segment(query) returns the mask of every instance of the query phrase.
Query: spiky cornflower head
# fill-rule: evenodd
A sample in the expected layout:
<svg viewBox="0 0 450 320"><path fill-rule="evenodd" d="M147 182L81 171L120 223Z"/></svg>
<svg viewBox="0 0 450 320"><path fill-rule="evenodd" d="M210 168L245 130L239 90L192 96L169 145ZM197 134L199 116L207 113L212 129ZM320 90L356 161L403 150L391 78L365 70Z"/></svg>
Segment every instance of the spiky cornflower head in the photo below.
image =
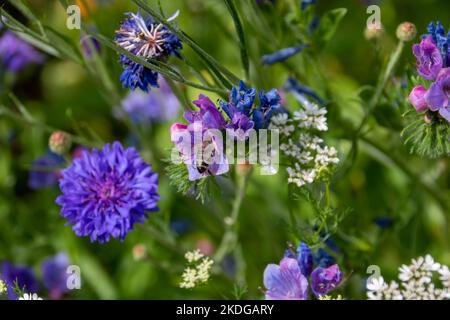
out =
<svg viewBox="0 0 450 320"><path fill-rule="evenodd" d="M376 277L372 277L367 280L367 295L369 300L446 300L450 299L450 272L448 266L438 264L430 254L424 257L420 257L413 259L411 265L402 265L399 269L399 283L392 280L388 285L382 276ZM434 278L440 279L440 287L436 286Z"/></svg>
<svg viewBox="0 0 450 320"><path fill-rule="evenodd" d="M49 293L49 297L56 300L61 298L65 294L70 291L67 286L68 275L67 270L70 264L69 258L66 253L61 252L54 256L48 258L42 263L41 268L44 286L46 287Z"/></svg>
<svg viewBox="0 0 450 320"><path fill-rule="evenodd" d="M18 298L17 293L15 289L24 290L27 292L35 293L38 292L39 288L38 282L32 269L26 266L22 265L14 265L8 262L4 262L0 267L0 279L6 284L7 288L7 295L10 300L15 300Z"/></svg>
<svg viewBox="0 0 450 320"><path fill-rule="evenodd" d="M60 177L60 171L65 164L65 160L62 156L52 152L48 152L48 153L38 158L32 162L31 168L29 173L28 184L29 187L34 190L49 188L57 185Z"/></svg>
<svg viewBox="0 0 450 320"><path fill-rule="evenodd" d="M136 90L129 93L122 101L122 107L131 121L138 124L147 125L153 123L163 122L171 120L177 117L178 112L180 108L180 104L178 100L167 83L164 79L160 79L159 83L160 87L150 92L144 92L140 90Z"/></svg>
<svg viewBox="0 0 450 320"><path fill-rule="evenodd" d="M5 69L13 73L19 72L26 68L27 66L35 64L41 64L44 60L44 56L33 47L29 44L17 36L11 31L7 30L0 38L0 69Z"/></svg>
<svg viewBox="0 0 450 320"><path fill-rule="evenodd" d="M179 51L182 49L182 45L181 40L164 25L156 22L151 16L144 18L139 13L126 13L127 18L116 32L115 40L118 45L133 54L147 60L151 63L151 59L162 61L166 61L172 54L181 58ZM158 73L134 62L124 55L121 55L120 61L124 69L120 79L124 87L133 90L139 88L144 91L148 91L150 87L158 87ZM169 22L176 18L178 11L175 15L168 19Z"/></svg>
<svg viewBox="0 0 450 320"><path fill-rule="evenodd" d="M62 194L57 198L56 203L62 206L61 215L66 218L77 236L83 237L88 236L92 242L104 243L109 241L111 237L119 239L123 241L128 233L132 230L135 223L143 223L147 216L146 211L158 211L157 203L159 196L157 192L158 186L158 175L151 170L151 166L144 162L137 151L133 148L124 149L120 142L115 141L112 145L108 144L101 150L94 149L90 152L84 152L81 158L75 159L69 167L62 171L62 177L60 181L60 187Z"/></svg>

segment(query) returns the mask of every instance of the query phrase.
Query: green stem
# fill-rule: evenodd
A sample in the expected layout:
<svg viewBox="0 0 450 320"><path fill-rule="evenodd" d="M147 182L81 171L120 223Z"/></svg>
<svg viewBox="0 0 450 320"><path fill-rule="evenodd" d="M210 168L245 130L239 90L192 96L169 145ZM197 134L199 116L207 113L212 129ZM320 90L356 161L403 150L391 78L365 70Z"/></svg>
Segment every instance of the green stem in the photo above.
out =
<svg viewBox="0 0 450 320"><path fill-rule="evenodd" d="M370 101L368 107L368 111L355 132L355 136L359 135L362 130L376 107L378 104L380 99L389 79L392 75L394 69L397 63L401 56L404 46L404 42L400 40L389 61L385 70L377 85L375 92Z"/></svg>
<svg viewBox="0 0 450 320"><path fill-rule="evenodd" d="M238 238L238 224L237 222L242 202L246 192L247 184L250 173L245 175L237 175L237 189L234 201L233 202L231 214L225 219L225 223L226 229L220 244L213 259L216 263L220 263L226 255L234 249L236 245Z"/></svg>

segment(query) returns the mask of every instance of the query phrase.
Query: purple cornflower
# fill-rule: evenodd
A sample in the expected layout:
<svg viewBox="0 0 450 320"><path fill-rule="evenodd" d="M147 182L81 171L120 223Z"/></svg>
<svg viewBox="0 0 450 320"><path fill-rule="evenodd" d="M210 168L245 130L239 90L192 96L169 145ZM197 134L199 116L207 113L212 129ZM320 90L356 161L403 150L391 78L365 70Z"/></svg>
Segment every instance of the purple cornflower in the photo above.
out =
<svg viewBox="0 0 450 320"><path fill-rule="evenodd" d="M283 258L279 265L273 264L269 264L264 271L264 286L268 289L265 293L265 298L268 300L306 300L308 291L308 282L306 278L302 273L296 259L287 258Z"/></svg>
<svg viewBox="0 0 450 320"><path fill-rule="evenodd" d="M284 61L290 58L303 50L308 47L307 45L303 44L294 47L290 47L282 49L270 54L262 56L262 64L269 65L275 64L275 63Z"/></svg>
<svg viewBox="0 0 450 320"><path fill-rule="evenodd" d="M5 283L7 287L7 295L10 300L15 300L18 298L17 294L15 290L17 285L20 290L23 290L27 293L37 293L39 289L39 286L34 273L32 269L26 266L20 265L14 265L8 262L4 262L0 267L0 277Z"/></svg>
<svg viewBox="0 0 450 320"><path fill-rule="evenodd" d="M195 111L187 111L184 116L190 125L176 123L171 126L171 140L176 146L182 158L182 160L187 166L189 174L189 180L194 181L210 175L216 176L228 172L229 168L228 162L224 151L222 135L219 130L223 130L226 126L226 122L222 115L211 100L204 95L200 95L198 100L193 102L201 110Z"/></svg>
<svg viewBox="0 0 450 320"><path fill-rule="evenodd" d="M428 80L435 80L438 74L443 66L443 60L441 54L439 50L433 41L432 36L428 36L419 43L413 46L413 53L417 60L417 69L419 74L424 78Z"/></svg>
<svg viewBox="0 0 450 320"><path fill-rule="evenodd" d="M443 68L439 74L436 80L431 86L427 93L424 96L425 100L429 107L430 111L438 111L441 116L450 122L450 68Z"/></svg>
<svg viewBox="0 0 450 320"><path fill-rule="evenodd" d="M325 295L329 292L335 289L341 282L343 278L343 273L339 269L338 265L335 264L327 268L323 268L319 267L314 270L311 275L311 286L312 290L316 297L321 297L319 296Z"/></svg>
<svg viewBox="0 0 450 320"><path fill-rule="evenodd" d="M137 151L133 148L124 149L119 142L115 142L111 145L107 144L102 150L94 149L90 152L84 152L81 158L75 159L70 167L62 171L62 178L59 183L62 195L57 198L56 203L62 206L61 215L68 220L68 224L72 226L75 234L82 237L89 235L91 242L103 243L109 241L111 237L124 240L127 234L132 230L135 223L143 223L147 216L146 211L156 211L159 198L157 191L158 185L158 175L151 171L151 166L144 162Z"/></svg>
<svg viewBox="0 0 450 320"><path fill-rule="evenodd" d="M123 109L134 123L147 124L154 122L164 122L176 118L180 107L180 103L165 80L161 78L160 83L160 88L149 92L145 92L138 90L130 92L122 102Z"/></svg>
<svg viewBox="0 0 450 320"><path fill-rule="evenodd" d="M30 188L35 190L47 188L57 185L58 181L60 177L60 170L64 163L65 163L65 159L61 156L52 152L48 152L47 154L36 159L32 164L31 169L29 173L28 185Z"/></svg>
<svg viewBox="0 0 450 320"><path fill-rule="evenodd" d="M60 253L52 257L47 258L42 264L42 273L44 286L48 289L49 293L49 297L56 300L61 298L65 293L70 292L67 286L67 282L68 276L67 269L70 265L68 256L64 253Z"/></svg>
<svg viewBox="0 0 450 320"><path fill-rule="evenodd" d="M174 55L181 58L179 52L182 48L181 40L166 27L162 24L156 23L152 17L145 19L139 14L127 13L127 18L122 24L116 35L115 40L117 44L126 50L135 55L151 62L152 59L163 61L167 60L169 56ZM123 86L132 90L139 88L144 91L148 91L150 87L158 87L158 73L138 64L137 64L124 55L121 55L120 61L124 68L124 71L121 76L120 80ZM167 20L170 21L176 18L177 14Z"/></svg>
<svg viewBox="0 0 450 320"><path fill-rule="evenodd" d="M7 30L0 38L0 68L4 68L13 73L19 72L24 69L28 66L32 64L41 64L44 60L44 56L30 45L26 42L17 36L11 31Z"/></svg>

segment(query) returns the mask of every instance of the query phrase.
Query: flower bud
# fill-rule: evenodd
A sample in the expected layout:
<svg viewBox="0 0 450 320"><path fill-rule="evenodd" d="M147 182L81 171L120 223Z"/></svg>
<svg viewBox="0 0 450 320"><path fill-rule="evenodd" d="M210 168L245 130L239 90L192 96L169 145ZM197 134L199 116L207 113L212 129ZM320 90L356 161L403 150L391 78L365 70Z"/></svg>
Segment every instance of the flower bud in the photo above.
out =
<svg viewBox="0 0 450 320"><path fill-rule="evenodd" d="M142 244L138 244L133 247L133 257L135 261L140 261L144 259L147 255L147 248Z"/></svg>
<svg viewBox="0 0 450 320"><path fill-rule="evenodd" d="M416 28L414 24L410 22L402 22L398 27L396 33L398 39L405 42L408 42L414 39L417 33L417 32Z"/></svg>
<svg viewBox="0 0 450 320"><path fill-rule="evenodd" d="M52 152L62 155L68 152L70 148L72 143L72 139L70 135L70 134L61 131L57 131L51 134L49 141L49 147Z"/></svg>
<svg viewBox="0 0 450 320"><path fill-rule="evenodd" d="M384 32L383 28L381 24L372 24L374 25L367 26L364 31L364 35L366 39L370 41L379 39L380 38L381 38L384 33Z"/></svg>

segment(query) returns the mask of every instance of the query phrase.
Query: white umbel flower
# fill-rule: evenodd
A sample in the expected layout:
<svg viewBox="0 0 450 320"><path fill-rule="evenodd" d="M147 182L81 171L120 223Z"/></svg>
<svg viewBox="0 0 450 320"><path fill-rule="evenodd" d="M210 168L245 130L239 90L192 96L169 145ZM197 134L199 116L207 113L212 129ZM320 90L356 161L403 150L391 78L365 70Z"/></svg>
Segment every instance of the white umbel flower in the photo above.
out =
<svg viewBox="0 0 450 320"><path fill-rule="evenodd" d="M382 277L373 279L367 283L367 295L370 300L394 300L398 299L405 300L437 300L450 299L450 272L448 267L435 262L431 255L426 256L413 259L411 265L402 265L399 269L399 276L400 284L394 281L387 285L384 281ZM437 287L433 282L433 277L436 273L440 275L441 287Z"/></svg>
<svg viewBox="0 0 450 320"><path fill-rule="evenodd" d="M210 271L213 264L213 260L208 257L205 257L198 249L186 253L185 257L189 265L184 271L181 277L182 279L180 284L180 288L184 288L189 289L196 287L197 285L206 283L210 277Z"/></svg>
<svg viewBox="0 0 450 320"><path fill-rule="evenodd" d="M326 114L327 114L327 110L324 108L320 108L317 104L311 103L305 103L300 111L294 112L294 120L299 122L299 128L315 129L321 131L327 131L328 129Z"/></svg>

